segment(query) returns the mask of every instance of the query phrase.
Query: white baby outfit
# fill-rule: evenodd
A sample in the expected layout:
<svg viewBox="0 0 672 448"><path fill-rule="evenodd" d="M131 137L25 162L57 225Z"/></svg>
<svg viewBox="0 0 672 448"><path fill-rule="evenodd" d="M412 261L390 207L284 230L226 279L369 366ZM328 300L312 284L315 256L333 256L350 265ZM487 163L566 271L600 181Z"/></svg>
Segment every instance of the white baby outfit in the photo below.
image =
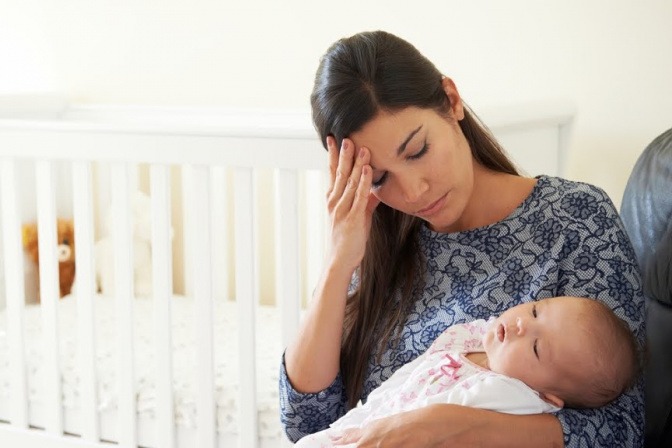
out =
<svg viewBox="0 0 672 448"><path fill-rule="evenodd" d="M469 352L483 352L482 339L491 321L477 320L469 323L454 325L443 332L424 354L399 369L370 394L365 404L351 410L331 425L329 429L304 437L296 444L296 448L332 448L332 437L341 434L344 429L365 426L373 420L439 403L461 405L514 414L531 414L555 412L561 409L541 399L538 393L519 380L496 373L476 365L464 357Z"/></svg>

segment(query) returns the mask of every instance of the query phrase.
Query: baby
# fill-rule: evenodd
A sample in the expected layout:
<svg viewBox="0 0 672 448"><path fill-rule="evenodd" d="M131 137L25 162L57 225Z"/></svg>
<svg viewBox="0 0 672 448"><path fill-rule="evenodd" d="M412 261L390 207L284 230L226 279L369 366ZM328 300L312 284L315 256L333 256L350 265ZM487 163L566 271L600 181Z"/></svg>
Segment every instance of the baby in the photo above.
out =
<svg viewBox="0 0 672 448"><path fill-rule="evenodd" d="M638 344L627 325L599 300L574 297L556 297L518 305L506 311L496 319L480 320L450 327L439 336L426 352L397 371L370 394L365 404L351 410L325 430L303 438L295 446L303 448L330 448L346 429L363 427L373 420L436 403L449 403L515 414L530 414L558 411L561 407L589 408L603 406L617 397L634 383L639 372Z"/></svg>

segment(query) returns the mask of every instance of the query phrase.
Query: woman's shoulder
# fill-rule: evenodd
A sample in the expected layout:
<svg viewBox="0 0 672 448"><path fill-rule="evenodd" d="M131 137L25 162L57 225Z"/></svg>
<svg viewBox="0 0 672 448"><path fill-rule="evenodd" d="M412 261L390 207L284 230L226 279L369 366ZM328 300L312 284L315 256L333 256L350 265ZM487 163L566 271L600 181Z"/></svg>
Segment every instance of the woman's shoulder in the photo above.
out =
<svg viewBox="0 0 672 448"><path fill-rule="evenodd" d="M611 199L604 190L597 186L588 183L550 176L539 176L535 190L532 195L537 199L536 204L550 204L572 216L579 218L584 218L589 214L594 214L601 210L609 212L616 212L616 209Z"/></svg>
<svg viewBox="0 0 672 448"><path fill-rule="evenodd" d="M611 200L604 190L597 186L589 183L567 179L559 177L545 175L537 176L537 187L539 190L548 192L553 191L561 197L572 195L589 195L604 200Z"/></svg>

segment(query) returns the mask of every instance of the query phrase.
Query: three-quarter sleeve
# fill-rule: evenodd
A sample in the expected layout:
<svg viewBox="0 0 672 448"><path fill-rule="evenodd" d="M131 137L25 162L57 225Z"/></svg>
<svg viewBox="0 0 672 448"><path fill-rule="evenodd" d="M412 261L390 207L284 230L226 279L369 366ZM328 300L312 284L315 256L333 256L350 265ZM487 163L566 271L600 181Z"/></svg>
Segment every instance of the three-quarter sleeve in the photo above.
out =
<svg viewBox="0 0 672 448"><path fill-rule="evenodd" d="M300 393L293 388L287 374L283 355L280 369L279 386L280 408L280 416L282 425L289 440L295 442L305 436L327 428L340 417L346 413L346 396L340 372L333 382L324 390L313 393Z"/></svg>

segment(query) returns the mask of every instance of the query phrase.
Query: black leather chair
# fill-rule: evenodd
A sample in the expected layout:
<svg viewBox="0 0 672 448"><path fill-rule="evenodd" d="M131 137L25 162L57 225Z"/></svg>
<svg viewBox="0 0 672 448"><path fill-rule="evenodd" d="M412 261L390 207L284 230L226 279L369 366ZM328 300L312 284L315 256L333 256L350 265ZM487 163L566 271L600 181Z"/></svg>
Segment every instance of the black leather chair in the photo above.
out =
<svg viewBox="0 0 672 448"><path fill-rule="evenodd" d="M646 396L646 419L645 448L672 448L672 128L655 139L640 156L628 180L621 207L621 215L634 247L644 277L644 288L647 299L647 357L644 369Z"/></svg>

